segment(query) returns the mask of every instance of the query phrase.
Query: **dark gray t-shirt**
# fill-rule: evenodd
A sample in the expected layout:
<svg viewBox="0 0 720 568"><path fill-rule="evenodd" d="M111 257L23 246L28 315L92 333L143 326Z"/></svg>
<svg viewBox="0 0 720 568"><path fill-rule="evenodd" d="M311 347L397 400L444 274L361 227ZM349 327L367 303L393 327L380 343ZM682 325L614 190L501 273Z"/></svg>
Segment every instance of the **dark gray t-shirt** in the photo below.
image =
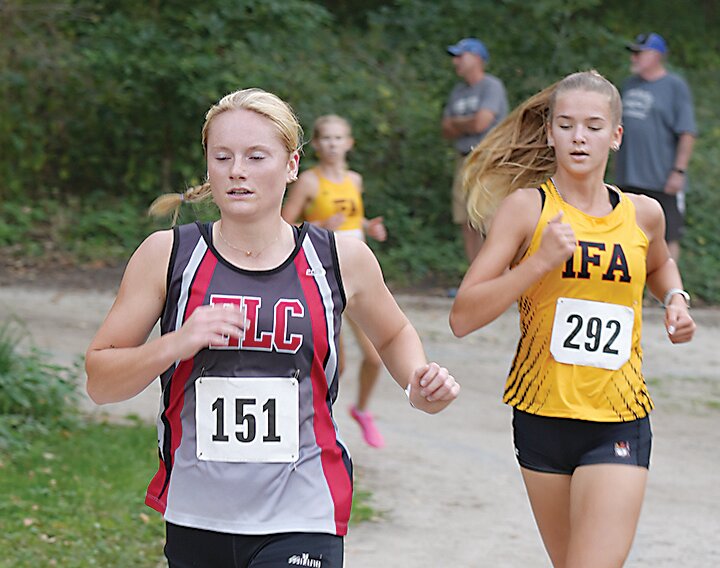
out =
<svg viewBox="0 0 720 568"><path fill-rule="evenodd" d="M696 126L690 89L684 79L674 73L669 73L656 81L646 81L635 75L626 80L622 87L624 135L621 147L616 157L616 183L621 187L634 187L648 190L663 191L667 179L675 163L676 150L679 136L684 133L696 134Z"/></svg>
<svg viewBox="0 0 720 568"><path fill-rule="evenodd" d="M443 117L468 116L474 114L482 109L486 109L494 113L495 117L490 126L483 132L476 134L462 136L454 140L454 147L462 155L469 153L473 146L479 143L488 132L508 114L508 103L505 88L501 80L491 74L485 74L482 80L472 86L465 83L458 83L453 89L444 108Z"/></svg>

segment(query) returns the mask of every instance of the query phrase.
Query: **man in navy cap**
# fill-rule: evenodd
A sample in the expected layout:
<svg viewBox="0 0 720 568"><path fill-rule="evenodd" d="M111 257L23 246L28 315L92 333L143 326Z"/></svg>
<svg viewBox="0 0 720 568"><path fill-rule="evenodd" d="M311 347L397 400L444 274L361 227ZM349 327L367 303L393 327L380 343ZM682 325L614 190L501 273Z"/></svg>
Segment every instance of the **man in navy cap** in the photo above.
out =
<svg viewBox="0 0 720 568"><path fill-rule="evenodd" d="M622 85L624 138L615 161L616 184L625 191L644 194L656 199L663 208L666 219L666 237L672 257L677 261L680 254L680 238L682 234L684 205L683 194L687 187L687 170L697 132L690 89L683 78L666 70L665 61L668 51L667 42L658 33L640 34L625 47L630 51L632 76Z"/></svg>
<svg viewBox="0 0 720 568"><path fill-rule="evenodd" d="M462 193L462 179L461 175L464 159L475 145L508 113L508 103L505 88L500 79L484 71L489 58L489 52L483 42L476 38L464 38L455 44L447 47L447 51L452 58L456 73L462 80L453 89L444 108L442 122L442 134L444 138L452 140L457 154L455 174L453 185L452 214L454 224L461 225L466 256L471 263L482 245L482 236L469 225L465 199Z"/></svg>

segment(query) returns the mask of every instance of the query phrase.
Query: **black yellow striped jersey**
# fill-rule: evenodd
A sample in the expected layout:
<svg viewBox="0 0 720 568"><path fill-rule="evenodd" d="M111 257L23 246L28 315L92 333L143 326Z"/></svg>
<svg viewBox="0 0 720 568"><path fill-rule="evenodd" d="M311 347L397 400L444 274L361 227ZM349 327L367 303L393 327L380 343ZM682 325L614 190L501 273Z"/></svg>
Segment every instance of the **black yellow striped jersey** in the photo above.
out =
<svg viewBox="0 0 720 568"><path fill-rule="evenodd" d="M603 217L592 217L564 202L552 180L548 181L540 187L544 195L542 211L530 244L521 262L536 252L540 245L543 229L558 212L563 211L562 222L571 224L578 242L573 256L528 288L518 300L521 336L507 381L503 401L520 410L538 415L604 422L628 421L646 416L653 407L641 370L642 357L641 340L643 290L645 286L648 239L636 222L634 204L616 188L607 188L616 204L611 213Z"/></svg>

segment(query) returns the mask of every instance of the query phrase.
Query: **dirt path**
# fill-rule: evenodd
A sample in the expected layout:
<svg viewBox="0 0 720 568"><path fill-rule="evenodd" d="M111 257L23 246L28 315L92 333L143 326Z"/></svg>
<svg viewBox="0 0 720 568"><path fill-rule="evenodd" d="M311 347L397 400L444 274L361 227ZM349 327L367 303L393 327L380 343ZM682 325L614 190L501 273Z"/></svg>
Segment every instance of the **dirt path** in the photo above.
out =
<svg viewBox="0 0 720 568"><path fill-rule="evenodd" d="M446 325L450 301L444 298L401 295L398 300L423 337L429 356L449 367L464 387L460 398L447 412L431 417L410 408L398 386L384 376L372 405L388 445L380 451L367 448L362 442L355 424L348 418L347 407L356 392L354 373L346 374L336 408L336 419L353 454L358 488L369 491L379 519L353 527L345 545L347 568L421 567L549 567L534 525L511 446L509 409L500 402L503 381L517 340L517 317L512 309L485 329L462 340L454 339ZM718 454L720 442L720 311L711 309L693 311L700 326L694 343L673 348L663 335L660 309L647 309L644 325L645 370L657 408L653 415L655 438L651 474L640 527L627 567L701 568L720 565L720 482ZM24 325L33 342L66 364L82 353L113 301L113 292L7 285L0 287L0 322L12 317ZM155 384L130 402L91 410L122 416L133 413L153 422L157 411L158 390ZM354 369L358 354L350 341L348 367Z"/></svg>

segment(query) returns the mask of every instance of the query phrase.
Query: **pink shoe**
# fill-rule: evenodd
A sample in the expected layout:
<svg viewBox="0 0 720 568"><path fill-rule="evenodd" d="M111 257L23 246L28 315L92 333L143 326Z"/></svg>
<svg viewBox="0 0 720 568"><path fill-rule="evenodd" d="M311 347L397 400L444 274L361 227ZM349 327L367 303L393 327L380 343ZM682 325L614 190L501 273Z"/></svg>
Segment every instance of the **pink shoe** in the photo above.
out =
<svg viewBox="0 0 720 568"><path fill-rule="evenodd" d="M357 421L361 428L364 440L369 445L376 448L380 448L384 446L384 441L383 437L375 425L372 414L368 411L359 411L353 404L350 408L350 415Z"/></svg>

